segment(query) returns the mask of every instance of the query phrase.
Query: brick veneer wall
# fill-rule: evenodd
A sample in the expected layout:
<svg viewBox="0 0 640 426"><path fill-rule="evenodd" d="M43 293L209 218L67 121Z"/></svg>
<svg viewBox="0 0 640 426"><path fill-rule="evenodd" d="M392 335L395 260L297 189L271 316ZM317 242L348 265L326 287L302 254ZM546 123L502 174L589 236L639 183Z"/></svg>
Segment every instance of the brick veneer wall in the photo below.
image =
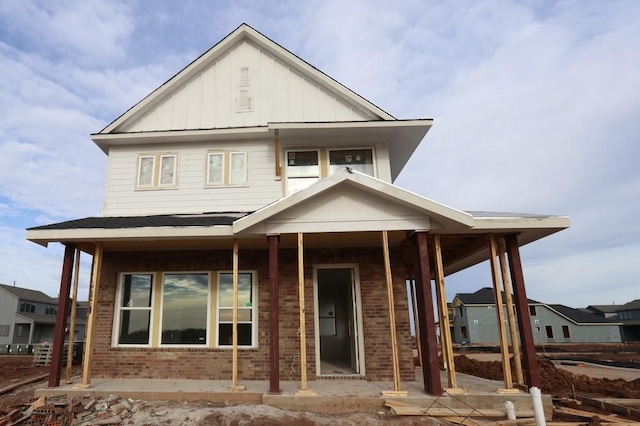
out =
<svg viewBox="0 0 640 426"><path fill-rule="evenodd" d="M232 350L209 347L185 348L160 347L156 348L111 347L116 285L119 272L153 271L172 272L231 270L232 266L232 251L214 250L207 251L108 252L104 253L98 291L93 351L92 376L100 378L174 378L231 380ZM307 376L309 380L316 380L313 275L313 265L351 263L359 265L366 373L366 380L392 380L393 373L384 265L381 248L354 248L350 249L305 249L305 296L307 348ZM297 250L282 248L279 252L280 304L280 380L300 380L300 362ZM269 376L269 284L268 251L239 249L239 270L258 270L258 348L239 350L239 380L266 380ZM405 282L406 275L401 250L392 249L391 256L401 377L405 381L415 380L408 306Z"/></svg>

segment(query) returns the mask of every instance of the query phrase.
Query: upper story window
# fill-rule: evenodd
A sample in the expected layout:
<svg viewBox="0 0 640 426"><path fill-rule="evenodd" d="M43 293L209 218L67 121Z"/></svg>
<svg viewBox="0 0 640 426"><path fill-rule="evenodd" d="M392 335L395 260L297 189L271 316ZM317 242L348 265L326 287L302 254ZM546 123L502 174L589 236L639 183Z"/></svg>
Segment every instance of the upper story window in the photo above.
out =
<svg viewBox="0 0 640 426"><path fill-rule="evenodd" d="M148 155L141 155L138 159L138 170L136 184L136 188L141 189L174 188L176 186L177 154L152 154Z"/></svg>
<svg viewBox="0 0 640 426"><path fill-rule="evenodd" d="M22 302L20 305L20 312L30 313L34 313L35 311L35 305L31 303L26 302Z"/></svg>
<svg viewBox="0 0 640 426"><path fill-rule="evenodd" d="M250 71L249 67L243 67L239 69L239 80L237 96L237 112L243 112L252 110L252 100Z"/></svg>
<svg viewBox="0 0 640 426"><path fill-rule="evenodd" d="M366 174L371 176L375 176L373 148L362 148L360 149L344 149L310 150L286 151L286 160L287 194L292 194L308 187L320 179L328 176L346 167Z"/></svg>
<svg viewBox="0 0 640 426"><path fill-rule="evenodd" d="M207 186L242 185L246 185L248 180L247 156L247 152L209 152L207 155L207 165L206 182Z"/></svg>
<svg viewBox="0 0 640 426"><path fill-rule="evenodd" d="M47 305L45 309L45 314L48 315L56 315L57 313L57 307L53 305Z"/></svg>

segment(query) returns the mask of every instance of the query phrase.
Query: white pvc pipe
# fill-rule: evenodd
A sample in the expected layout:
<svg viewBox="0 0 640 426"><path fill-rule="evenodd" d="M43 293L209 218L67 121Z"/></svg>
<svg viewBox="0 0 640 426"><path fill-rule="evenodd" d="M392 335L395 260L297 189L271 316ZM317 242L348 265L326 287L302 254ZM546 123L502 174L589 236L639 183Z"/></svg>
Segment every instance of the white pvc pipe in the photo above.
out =
<svg viewBox="0 0 640 426"><path fill-rule="evenodd" d="M542 401L541 392L539 388L535 387L530 387L529 392L532 398L532 402L534 413L536 426L546 426L545 416Z"/></svg>
<svg viewBox="0 0 640 426"><path fill-rule="evenodd" d="M509 420L516 420L515 406L514 406L513 402L509 401L506 401L505 404L506 413L508 421Z"/></svg>

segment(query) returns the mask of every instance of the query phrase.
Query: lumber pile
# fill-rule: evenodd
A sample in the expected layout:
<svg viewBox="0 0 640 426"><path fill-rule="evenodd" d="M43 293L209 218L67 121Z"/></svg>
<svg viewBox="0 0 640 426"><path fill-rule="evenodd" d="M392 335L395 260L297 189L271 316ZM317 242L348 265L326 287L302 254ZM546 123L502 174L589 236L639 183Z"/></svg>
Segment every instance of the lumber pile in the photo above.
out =
<svg viewBox="0 0 640 426"><path fill-rule="evenodd" d="M35 348L34 354L33 365L38 366L49 366L51 362L53 346L53 344L49 343L43 343ZM66 365L67 361L68 343L65 343L63 352L62 357L62 364Z"/></svg>
<svg viewBox="0 0 640 426"><path fill-rule="evenodd" d="M396 415L425 416L433 417L458 418L467 418L472 417L476 418L499 419L506 419L506 410L502 409L487 409L465 408L456 408L439 405L438 406L424 407L414 405L394 400L386 399L385 406L389 407L392 413ZM523 417L532 418L534 415L533 410L516 410L517 417ZM495 425L495 420L491 422Z"/></svg>
<svg viewBox="0 0 640 426"><path fill-rule="evenodd" d="M85 396L78 398L71 398L63 395L61 396L41 397L20 408L0 405L0 426L27 425L122 425L135 409L132 400L122 399L116 395L112 395L104 399L96 399L89 396Z"/></svg>

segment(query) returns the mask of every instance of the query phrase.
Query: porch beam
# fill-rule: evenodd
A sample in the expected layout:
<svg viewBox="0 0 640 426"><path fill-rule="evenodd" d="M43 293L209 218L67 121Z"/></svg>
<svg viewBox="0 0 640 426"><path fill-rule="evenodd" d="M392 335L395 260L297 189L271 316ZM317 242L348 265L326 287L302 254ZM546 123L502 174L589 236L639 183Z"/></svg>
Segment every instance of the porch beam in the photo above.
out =
<svg viewBox="0 0 640 426"><path fill-rule="evenodd" d="M497 260L497 246L494 234L488 234L488 241L490 256L490 263L494 294L496 309L496 317L498 328L503 374L505 389L513 389L513 387L509 357L509 351L506 334L502 296L502 290L500 280L500 273Z"/></svg>
<svg viewBox="0 0 640 426"><path fill-rule="evenodd" d="M541 387L538 364L537 363L535 345L532 332L532 328L520 256L516 234L506 234L505 241L509 266L513 287L516 311L519 319L519 331L522 348L526 383L529 388L534 387Z"/></svg>
<svg viewBox="0 0 640 426"><path fill-rule="evenodd" d="M441 345L443 357L446 366L448 381L448 386L450 390L457 389L456 375L451 334L449 324L448 312L446 298L445 281L442 256L441 239L439 234L434 235L435 268L436 266L435 276L438 312L439 316Z"/></svg>
<svg viewBox="0 0 640 426"><path fill-rule="evenodd" d="M269 362L270 368L269 373L270 383L269 394L281 394L279 379L279 282L278 259L278 249L279 235L269 235L267 237L269 248L269 281L270 285L269 298L270 305L269 316Z"/></svg>
<svg viewBox="0 0 640 426"><path fill-rule="evenodd" d="M65 247L60 286L58 298L58 307L54 331L52 356L48 383L48 387L58 387L60 384L65 337L65 329L69 307L69 299L71 283L71 272L74 260L74 256L75 246L68 243Z"/></svg>
<svg viewBox="0 0 640 426"><path fill-rule="evenodd" d="M516 382L521 385L524 384L519 341L516 326L515 317L512 294L512 289L505 252L505 245L504 238L500 238L498 241L498 253L501 271L503 285L505 292L505 303L507 308L507 312L512 349L516 374Z"/></svg>
<svg viewBox="0 0 640 426"><path fill-rule="evenodd" d="M422 358L421 362L422 366L425 392L431 395L442 395L442 389L440 375L435 321L434 317L432 292L427 237L427 232L416 232L413 237L414 255L414 273L415 277L418 308L418 321L421 332L421 337L420 341Z"/></svg>
<svg viewBox="0 0 640 426"><path fill-rule="evenodd" d="M73 279L73 286L71 302L71 310L69 330L69 343L67 353L66 378L66 383L72 383L71 378L72 374L73 354L75 335L75 331L77 311L77 300L79 279L80 257L81 252L79 248L76 248L75 253L75 259Z"/></svg>
<svg viewBox="0 0 640 426"><path fill-rule="evenodd" d="M393 289L393 283L390 262L388 237L388 233L385 229L382 233L382 241L385 273L388 301L389 319L390 325L390 334L392 357L394 390L392 394L387 391L381 392L385 396L406 396L407 393L401 391L401 385L397 336L395 310L395 305Z"/></svg>
<svg viewBox="0 0 640 426"><path fill-rule="evenodd" d="M98 243L95 248L93 256L91 279L90 285L89 308L89 313L87 323L83 361L83 368L82 383L73 387L86 388L90 387L92 358L94 333L94 325L96 320L97 298L103 255L103 249L102 245Z"/></svg>

